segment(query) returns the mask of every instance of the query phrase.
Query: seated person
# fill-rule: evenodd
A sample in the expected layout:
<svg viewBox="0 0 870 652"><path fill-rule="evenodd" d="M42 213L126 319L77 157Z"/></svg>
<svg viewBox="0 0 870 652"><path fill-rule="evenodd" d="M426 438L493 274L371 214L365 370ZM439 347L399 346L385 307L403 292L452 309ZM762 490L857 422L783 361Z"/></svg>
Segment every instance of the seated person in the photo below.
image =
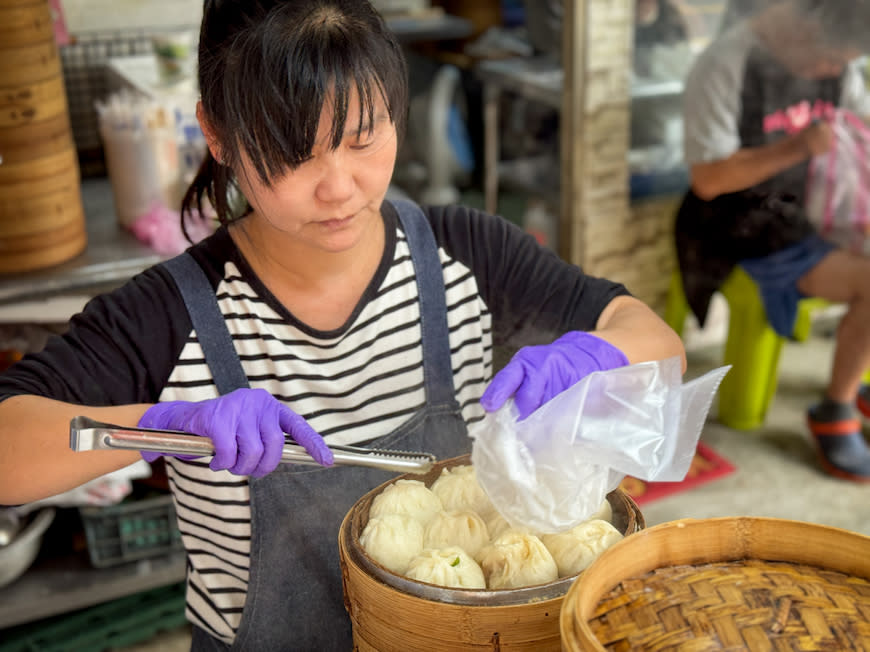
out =
<svg viewBox="0 0 870 652"><path fill-rule="evenodd" d="M808 422L826 472L855 481L870 482L870 455L854 406L870 418L870 391L861 385L862 373L870 367L870 259L847 252L818 237L802 208L809 159L830 149L833 133L822 119L839 106L867 114L863 79L856 61L867 45L870 2L851 0L786 0L738 23L715 39L696 61L686 83L684 96L685 152L692 184L677 215L676 240L679 261L688 303L703 325L711 296L738 262L758 282L770 325L782 336L792 335L799 298L812 296L847 304L848 310L839 325L831 375L823 398L808 411Z"/></svg>

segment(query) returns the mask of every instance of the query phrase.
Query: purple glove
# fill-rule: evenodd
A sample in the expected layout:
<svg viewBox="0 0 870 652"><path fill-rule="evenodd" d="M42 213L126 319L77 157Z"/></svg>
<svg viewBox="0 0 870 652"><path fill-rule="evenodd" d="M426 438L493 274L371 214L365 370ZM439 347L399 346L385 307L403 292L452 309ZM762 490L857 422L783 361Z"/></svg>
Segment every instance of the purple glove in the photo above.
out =
<svg viewBox="0 0 870 652"><path fill-rule="evenodd" d="M521 348L505 366L495 376L481 397L481 403L485 410L490 412L498 410L513 394L521 421L542 405L592 372L628 365L629 361L624 353L605 340L585 332L573 331L562 336L550 344Z"/></svg>
<svg viewBox="0 0 870 652"><path fill-rule="evenodd" d="M196 402L177 401L158 403L147 410L138 423L143 428L176 430L210 438L216 450L209 467L213 470L227 470L238 475L264 476L274 470L280 462L286 432L319 463L329 467L333 462L333 455L319 434L301 417L276 399L267 390L242 388L217 398ZM158 453L142 451L142 457L150 462L162 455Z"/></svg>

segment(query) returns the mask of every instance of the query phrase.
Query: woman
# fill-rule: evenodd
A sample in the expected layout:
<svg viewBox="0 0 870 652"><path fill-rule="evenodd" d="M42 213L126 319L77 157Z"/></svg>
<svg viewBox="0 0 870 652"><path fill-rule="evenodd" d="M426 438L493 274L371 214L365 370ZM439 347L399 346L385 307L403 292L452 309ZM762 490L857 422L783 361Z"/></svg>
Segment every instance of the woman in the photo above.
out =
<svg viewBox="0 0 870 652"><path fill-rule="evenodd" d="M684 354L678 336L620 285L585 276L503 220L462 207L427 208L385 201L407 108L406 70L401 50L374 9L364 0L259 1L206 1L199 46L200 120L210 151L183 204L186 216L207 196L222 222L215 234L170 263L150 269L111 294L95 298L42 353L28 357L0 378L0 503L25 502L61 491L136 460L135 453L110 451L71 454L67 446L68 420L78 413L113 423L182 430L211 438L217 451L212 459L166 461L189 563L187 613L194 626L193 649L350 649L350 626L343 603L336 539L342 517L362 494L391 476L371 469L278 465L285 432L327 467L332 462L327 443L430 451L443 458L468 451L466 427L513 396L524 415L592 370ZM493 346L552 341L523 349L490 384ZM246 201L238 211L227 198L236 189Z"/></svg>

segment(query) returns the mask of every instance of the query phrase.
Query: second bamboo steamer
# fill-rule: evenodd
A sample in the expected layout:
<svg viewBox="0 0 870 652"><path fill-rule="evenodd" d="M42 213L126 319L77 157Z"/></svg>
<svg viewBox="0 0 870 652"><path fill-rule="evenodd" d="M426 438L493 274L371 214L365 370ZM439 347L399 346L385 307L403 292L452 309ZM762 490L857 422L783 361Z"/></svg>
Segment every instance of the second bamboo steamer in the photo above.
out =
<svg viewBox="0 0 870 652"><path fill-rule="evenodd" d="M81 198L79 167L70 122L63 75L47 0L0 0L0 158L0 274L26 272L52 266L70 259L81 253L87 245L86 224Z"/></svg>

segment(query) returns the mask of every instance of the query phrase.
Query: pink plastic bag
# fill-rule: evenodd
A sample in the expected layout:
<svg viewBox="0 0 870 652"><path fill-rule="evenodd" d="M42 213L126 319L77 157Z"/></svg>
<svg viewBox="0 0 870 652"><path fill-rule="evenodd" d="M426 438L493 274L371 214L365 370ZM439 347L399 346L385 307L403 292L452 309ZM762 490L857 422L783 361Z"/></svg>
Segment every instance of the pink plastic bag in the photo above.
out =
<svg viewBox="0 0 870 652"><path fill-rule="evenodd" d="M187 239L182 231L179 211L174 211L159 203L154 203L149 211L135 219L129 228L137 239L163 255L177 255L186 250L192 244ZM194 243L198 242L212 233L215 227L214 220L196 213L192 216L187 225L188 229L188 234Z"/></svg>
<svg viewBox="0 0 870 652"><path fill-rule="evenodd" d="M836 109L828 120L835 138L832 147L826 154L814 157L810 160L806 193L806 210L809 218L819 232L821 236L853 252L870 255L870 160L870 128L856 114L844 109Z"/></svg>

